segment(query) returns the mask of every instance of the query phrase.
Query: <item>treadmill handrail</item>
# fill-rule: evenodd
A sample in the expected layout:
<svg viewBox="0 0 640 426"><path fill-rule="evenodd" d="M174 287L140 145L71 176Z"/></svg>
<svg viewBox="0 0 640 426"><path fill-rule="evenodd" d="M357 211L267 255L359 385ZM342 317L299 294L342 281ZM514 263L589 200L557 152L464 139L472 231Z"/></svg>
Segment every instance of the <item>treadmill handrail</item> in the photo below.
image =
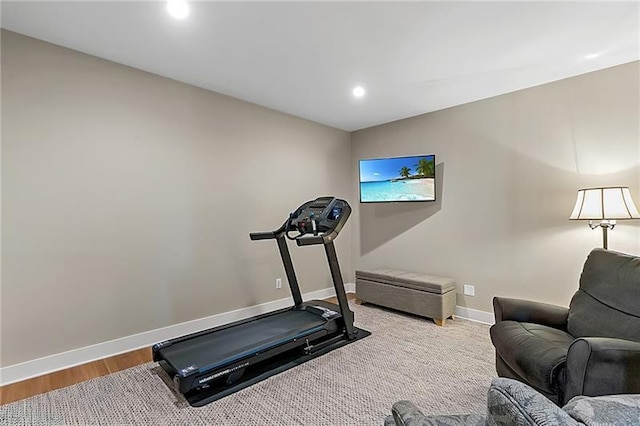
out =
<svg viewBox="0 0 640 426"><path fill-rule="evenodd" d="M295 240L298 246L302 246L322 244L324 243L324 239L322 235L315 236L308 234L297 236Z"/></svg>
<svg viewBox="0 0 640 426"><path fill-rule="evenodd" d="M276 238L275 233L276 232L271 231L267 231L265 232L254 232L250 233L250 239L252 240L256 240L271 239Z"/></svg>
<svg viewBox="0 0 640 426"><path fill-rule="evenodd" d="M296 237L296 242L298 246L303 246L323 244L327 244L334 240L337 237L338 233L334 231L324 233L316 236L308 234L304 234Z"/></svg>
<svg viewBox="0 0 640 426"><path fill-rule="evenodd" d="M284 233L287 221L281 227L276 230L272 231L252 232L249 235L251 240L256 240L273 239L277 238Z"/></svg>

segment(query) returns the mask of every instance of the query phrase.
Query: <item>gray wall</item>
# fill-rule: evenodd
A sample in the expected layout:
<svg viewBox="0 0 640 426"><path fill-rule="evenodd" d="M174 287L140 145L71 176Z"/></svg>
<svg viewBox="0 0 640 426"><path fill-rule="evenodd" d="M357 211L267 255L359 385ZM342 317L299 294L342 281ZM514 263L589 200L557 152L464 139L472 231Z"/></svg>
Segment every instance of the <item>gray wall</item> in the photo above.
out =
<svg viewBox="0 0 640 426"><path fill-rule="evenodd" d="M275 277L285 277L274 242L250 242L248 232L277 228L297 205L318 195L332 194L351 200L350 134L10 32L2 31L2 341L1 366L5 366L288 296L288 289L275 290ZM332 286L322 248L291 249L304 293ZM351 271L350 223L335 243L344 270Z"/></svg>
<svg viewBox="0 0 640 426"><path fill-rule="evenodd" d="M567 305L576 288L581 267L590 249L602 244L601 230L591 231L584 221L568 221L579 187L620 184L629 185L636 203L640 207L639 64L636 62L356 132L352 136L352 184L356 195L358 159L435 153L437 162L438 200L434 203L356 205L353 239L354 267L390 267L454 277L460 294L463 284L475 284L476 297L458 295L458 305L490 312L493 295L520 297ZM609 249L640 254L640 221L621 222L610 234Z"/></svg>
<svg viewBox="0 0 640 426"><path fill-rule="evenodd" d="M247 233L279 226L290 209L319 194L334 194L350 201L355 212L336 244L347 283L353 281L355 268L385 266L452 276L461 284L476 284L476 297L458 296L458 304L490 312L491 296L498 294L566 304L575 290L582 263L589 250L601 243L601 231L590 231L584 222L568 221L578 187L608 184L627 184L640 205L639 67L638 62L350 134L83 54L4 31L2 35L2 215L1 367L288 296L286 289L274 290L274 279L284 275L273 243L250 243ZM438 202L432 203L361 205L357 202L357 159L426 153L437 154ZM295 261L306 292L331 286L321 248L292 249ZM640 254L640 226L637 221L620 223L610 235L611 249Z"/></svg>

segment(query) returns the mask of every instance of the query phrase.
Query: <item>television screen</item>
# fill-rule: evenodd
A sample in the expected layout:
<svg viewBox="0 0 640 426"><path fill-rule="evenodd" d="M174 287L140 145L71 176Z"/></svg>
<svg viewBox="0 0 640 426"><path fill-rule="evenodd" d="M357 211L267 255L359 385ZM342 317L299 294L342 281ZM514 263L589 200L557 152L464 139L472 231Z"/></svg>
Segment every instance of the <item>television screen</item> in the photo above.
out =
<svg viewBox="0 0 640 426"><path fill-rule="evenodd" d="M360 160L359 165L360 187L360 201L364 203L377 202L399 202L422 201L432 201L436 200L435 185L435 155L421 155L404 157Z"/></svg>

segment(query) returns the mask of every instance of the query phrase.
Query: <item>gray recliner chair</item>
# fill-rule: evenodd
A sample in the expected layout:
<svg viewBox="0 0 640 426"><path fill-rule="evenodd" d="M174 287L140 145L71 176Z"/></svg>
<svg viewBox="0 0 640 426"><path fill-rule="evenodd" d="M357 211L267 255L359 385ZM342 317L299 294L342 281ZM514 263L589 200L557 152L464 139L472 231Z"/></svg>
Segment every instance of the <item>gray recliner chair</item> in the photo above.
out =
<svg viewBox="0 0 640 426"><path fill-rule="evenodd" d="M498 378L493 380L487 394L486 415L473 414L443 415L426 415L410 401L399 401L393 404L392 415L385 418L384 426L549 426L640 425L640 395L618 395L594 397L578 396L561 408L527 385L511 379Z"/></svg>
<svg viewBox="0 0 640 426"><path fill-rule="evenodd" d="M583 267L578 290L574 295L568 308L524 300L495 297L493 301L496 322L490 329L491 339L496 351L496 368L499 376L518 380L529 385L557 404L563 405L576 395L597 396L603 395L640 393L640 257L633 256L603 249L594 249L589 255Z"/></svg>

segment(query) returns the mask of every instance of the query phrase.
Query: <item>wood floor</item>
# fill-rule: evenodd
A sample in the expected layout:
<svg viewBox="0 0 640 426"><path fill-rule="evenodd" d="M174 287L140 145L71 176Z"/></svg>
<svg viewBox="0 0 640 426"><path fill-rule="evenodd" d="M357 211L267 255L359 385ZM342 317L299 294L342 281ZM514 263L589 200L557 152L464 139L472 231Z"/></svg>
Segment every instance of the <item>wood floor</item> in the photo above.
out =
<svg viewBox="0 0 640 426"><path fill-rule="evenodd" d="M138 365L152 361L152 356L150 347L134 351L85 364L12 384L0 387L0 405L12 402L43 393L68 386L116 372Z"/></svg>
<svg viewBox="0 0 640 426"><path fill-rule="evenodd" d="M151 347L138 350L107 358L23 381L0 387L0 405L9 403L47 392L76 384L88 380L110 374L152 361ZM348 293L348 300L355 299L355 294ZM337 303L336 298L330 298L326 301Z"/></svg>

